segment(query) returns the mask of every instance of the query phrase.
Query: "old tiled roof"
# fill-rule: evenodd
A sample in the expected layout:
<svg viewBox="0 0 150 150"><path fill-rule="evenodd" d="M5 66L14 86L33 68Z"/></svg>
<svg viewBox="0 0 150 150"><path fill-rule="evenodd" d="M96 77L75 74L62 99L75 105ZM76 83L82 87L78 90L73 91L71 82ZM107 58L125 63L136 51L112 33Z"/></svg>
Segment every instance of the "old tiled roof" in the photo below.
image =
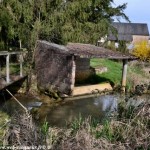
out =
<svg viewBox="0 0 150 150"><path fill-rule="evenodd" d="M118 40L131 41L133 40L132 35L138 35L145 36L149 36L149 34L148 27L146 23L121 23L115 22L113 23L112 24L112 25L117 31L118 32L117 37L111 33L108 36L108 40L113 40L113 41L117 40L118 37Z"/></svg>
<svg viewBox="0 0 150 150"><path fill-rule="evenodd" d="M114 59L118 59L122 60L125 59L132 60L137 59L132 55L126 55L120 52L110 50L105 48L99 47L89 44L73 43L69 43L65 46L55 44L47 42L48 41L38 41L38 49L40 49L44 52L46 49L57 52L58 54L63 55L71 55L78 56L84 58L101 58Z"/></svg>
<svg viewBox="0 0 150 150"><path fill-rule="evenodd" d="M133 55L127 55L120 52L107 49L102 47L98 47L90 44L86 44L74 43L70 43L66 46L67 48L67 49L75 55L82 57L93 58L100 58L115 59L127 59L131 60L136 59Z"/></svg>

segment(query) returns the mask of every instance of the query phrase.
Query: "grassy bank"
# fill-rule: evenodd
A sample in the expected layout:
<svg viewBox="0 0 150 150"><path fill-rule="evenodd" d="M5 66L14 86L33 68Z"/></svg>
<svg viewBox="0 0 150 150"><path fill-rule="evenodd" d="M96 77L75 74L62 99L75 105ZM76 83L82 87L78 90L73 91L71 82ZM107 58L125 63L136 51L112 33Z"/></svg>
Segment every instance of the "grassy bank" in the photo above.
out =
<svg viewBox="0 0 150 150"><path fill-rule="evenodd" d="M91 66L94 67L98 68L99 67L106 67L108 71L101 74L97 74L95 77L98 83L99 82L104 82L109 81L112 85L117 86L117 85L121 85L122 67L122 62L112 61L114 60L102 59L91 59ZM143 63L138 61L135 63L129 62L128 65L127 83L127 85L128 89L132 89L134 87L138 84L142 84L149 83L149 74L146 73L144 69L145 67L144 65L140 65ZM97 80L98 79L100 80Z"/></svg>
<svg viewBox="0 0 150 150"><path fill-rule="evenodd" d="M90 117L83 120L82 116L73 121L70 125L65 128L50 127L46 121L45 121L41 127L36 126L30 114L25 114L19 115L18 113L13 116L7 127L6 133L3 139L4 146L20 146L25 145L30 147L35 145L38 146L43 145L51 150L93 150L107 150L111 149L116 150L149 150L150 148L150 102L143 102L137 107L127 105L125 101L119 103L118 112L113 113L112 117L106 118L101 122Z"/></svg>

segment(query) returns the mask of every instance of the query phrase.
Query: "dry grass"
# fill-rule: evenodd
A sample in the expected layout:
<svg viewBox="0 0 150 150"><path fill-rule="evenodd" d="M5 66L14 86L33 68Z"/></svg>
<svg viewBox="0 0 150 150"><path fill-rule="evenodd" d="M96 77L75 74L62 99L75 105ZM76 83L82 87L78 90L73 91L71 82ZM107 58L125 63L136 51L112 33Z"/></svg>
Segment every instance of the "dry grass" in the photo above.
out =
<svg viewBox="0 0 150 150"><path fill-rule="evenodd" d="M145 62L135 61L131 62L129 64L128 74L127 77L128 81L128 85L132 87L129 88L133 90L135 89L135 86L145 84L149 85L150 81L149 77L150 75L149 73L150 69L150 65Z"/></svg>
<svg viewBox="0 0 150 150"><path fill-rule="evenodd" d="M11 121L8 126L4 139L3 145L5 146L9 145L18 146L35 146L42 145L43 141L42 139L42 135L40 131L35 125L33 122L32 117L32 116L27 113L22 114L16 113L11 119Z"/></svg>
<svg viewBox="0 0 150 150"><path fill-rule="evenodd" d="M150 81L149 78L142 76L144 75L133 73L135 72L129 72L128 77L128 84L129 82L132 87L129 88L134 90L135 88L135 86L143 84L147 84L148 85Z"/></svg>
<svg viewBox="0 0 150 150"><path fill-rule="evenodd" d="M3 137L5 133L7 126L8 122L9 124L10 118L7 113L0 111L0 145L2 145L3 141Z"/></svg>

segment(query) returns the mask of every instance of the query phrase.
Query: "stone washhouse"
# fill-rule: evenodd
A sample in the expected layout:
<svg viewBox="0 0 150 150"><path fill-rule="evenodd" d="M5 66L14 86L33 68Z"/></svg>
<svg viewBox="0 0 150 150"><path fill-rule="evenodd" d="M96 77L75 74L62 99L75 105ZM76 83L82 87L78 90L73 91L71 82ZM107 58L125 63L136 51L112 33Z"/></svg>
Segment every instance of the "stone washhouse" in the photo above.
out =
<svg viewBox="0 0 150 150"><path fill-rule="evenodd" d="M108 89L112 89L110 85L111 84L106 83L105 85L99 84L95 85L85 86L75 87L75 83L79 82L87 78L92 74L94 73L93 69L90 68L90 59L93 58L101 58L112 59L123 60L123 66L122 85L124 88L126 84L127 62L135 59L135 57L131 55L125 55L119 52L115 52L104 48L88 44L73 43L69 43L65 46L59 45L45 41L37 41L37 45L35 53L35 63L37 78L37 85L39 90L42 91L56 92L70 96L71 95L80 95L90 93L92 90L97 89L101 90Z"/></svg>

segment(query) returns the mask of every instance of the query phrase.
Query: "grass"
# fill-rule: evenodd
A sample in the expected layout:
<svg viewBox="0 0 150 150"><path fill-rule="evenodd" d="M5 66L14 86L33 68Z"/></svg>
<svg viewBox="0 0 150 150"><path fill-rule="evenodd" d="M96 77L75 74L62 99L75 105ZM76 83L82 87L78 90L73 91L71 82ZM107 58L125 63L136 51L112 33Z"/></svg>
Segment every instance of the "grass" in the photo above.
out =
<svg viewBox="0 0 150 150"><path fill-rule="evenodd" d="M111 130L110 123L108 120L105 120L102 125L103 125L103 128L100 130L95 131L95 135L96 139L101 138L106 138L108 140L112 141L114 137L113 135L113 131Z"/></svg>
<svg viewBox="0 0 150 150"><path fill-rule="evenodd" d="M71 124L72 133L73 132L75 132L80 129L81 126L83 122L83 119L80 113L79 116L79 117L74 120Z"/></svg>
<svg viewBox="0 0 150 150"><path fill-rule="evenodd" d="M122 71L122 65L121 63L106 59L99 59L93 58L95 59L91 59L90 65L92 65L90 66L94 68L97 67L95 68L102 67L106 67L108 71L109 72L105 72L101 74L95 74L91 75L88 79L80 81L80 82L77 83L80 84L95 84L99 83L108 82L113 86L116 85L120 85L121 81Z"/></svg>
<svg viewBox="0 0 150 150"><path fill-rule="evenodd" d="M3 142L3 138L7 125L7 124L9 120L9 116L5 113L1 111L0 112L0 144L1 146Z"/></svg>
<svg viewBox="0 0 150 150"><path fill-rule="evenodd" d="M122 71L122 62L119 62L111 60L106 59L102 59L94 58L96 59L91 59L91 66L94 67L107 67L108 71L101 74L97 74L94 76L93 76L88 80L94 80L95 83L108 82L113 86L116 86L121 85ZM132 65L131 66L129 62L128 64L127 82L127 86L128 90L130 90L138 84L147 84L148 80L149 77L145 75L145 72L144 72L142 67L139 65L139 61L137 64Z"/></svg>
<svg viewBox="0 0 150 150"><path fill-rule="evenodd" d="M98 66L103 67L107 67L108 70L109 71L101 74L97 74L99 77L104 78L109 81L110 81L115 84L118 85L119 85L121 81L122 69L122 65L121 63L106 59L91 59L91 66L94 67L100 67Z"/></svg>
<svg viewBox="0 0 150 150"><path fill-rule="evenodd" d="M10 74L14 74L15 72L15 74L19 72L20 70L20 65L15 63L10 63ZM6 74L6 67L3 66L1 72L2 76Z"/></svg>
<svg viewBox="0 0 150 150"><path fill-rule="evenodd" d="M41 132L44 133L42 134L46 136L48 132L49 126L48 122L47 122L45 118L44 122L41 127Z"/></svg>

